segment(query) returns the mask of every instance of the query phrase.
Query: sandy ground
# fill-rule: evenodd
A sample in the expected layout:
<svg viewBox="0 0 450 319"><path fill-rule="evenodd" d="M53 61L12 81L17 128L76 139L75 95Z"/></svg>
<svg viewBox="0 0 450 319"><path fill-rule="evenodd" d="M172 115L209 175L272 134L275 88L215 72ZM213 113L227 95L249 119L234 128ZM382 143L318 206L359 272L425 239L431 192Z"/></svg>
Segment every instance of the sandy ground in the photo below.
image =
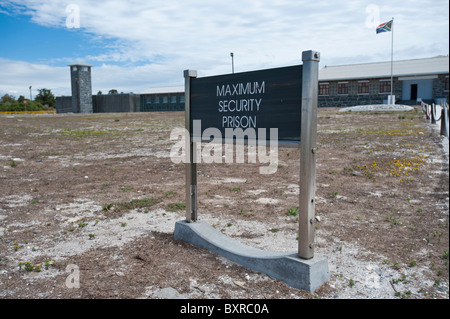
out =
<svg viewBox="0 0 450 319"><path fill-rule="evenodd" d="M133 113L117 114L0 116L0 299L120 298L261 299L424 299L448 299L448 222L449 204L448 173L448 140L440 136L438 127L429 124L419 107L405 111L339 112L339 108L319 108L316 213L321 220L316 226L316 253L328 257L331 279L313 293L293 289L282 282L244 268L208 251L173 239L174 223L184 219L185 182L183 165L172 162L169 155L175 141L170 140L171 130L184 124L184 113ZM276 174L259 175L259 167L267 164L237 164L215 163L198 165L199 217L227 235L248 245L274 251L296 251L299 184L299 149L279 148Z"/></svg>

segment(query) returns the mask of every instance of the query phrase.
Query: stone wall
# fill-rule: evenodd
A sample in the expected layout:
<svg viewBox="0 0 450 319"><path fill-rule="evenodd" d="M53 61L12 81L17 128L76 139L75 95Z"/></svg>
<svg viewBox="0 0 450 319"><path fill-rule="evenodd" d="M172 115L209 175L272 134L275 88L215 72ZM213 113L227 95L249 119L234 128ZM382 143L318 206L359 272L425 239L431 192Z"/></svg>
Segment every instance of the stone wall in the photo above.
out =
<svg viewBox="0 0 450 319"><path fill-rule="evenodd" d="M449 75L441 74L442 75L438 75L438 78L433 80L433 96L435 100L438 99L446 99L447 103L449 102L449 92L448 88L446 91L445 87L446 77L448 80Z"/></svg>
<svg viewBox="0 0 450 319"><path fill-rule="evenodd" d="M82 66L71 66L71 75L72 97L72 111L75 113L93 113L92 95L91 74L91 68Z"/></svg>
<svg viewBox="0 0 450 319"><path fill-rule="evenodd" d="M318 107L345 107L361 105L382 104L386 101L390 92L386 93L379 93L380 87L380 79L372 79L367 81L369 90L368 93L362 94L358 94L358 83L362 80L336 81L320 81L319 83L329 83L329 95L318 95ZM401 97L402 87L401 82L398 81L398 78L394 78L394 89L393 94L396 95L396 101ZM338 87L340 82L347 82L348 92L347 94L339 94ZM384 80L391 80L382 78Z"/></svg>

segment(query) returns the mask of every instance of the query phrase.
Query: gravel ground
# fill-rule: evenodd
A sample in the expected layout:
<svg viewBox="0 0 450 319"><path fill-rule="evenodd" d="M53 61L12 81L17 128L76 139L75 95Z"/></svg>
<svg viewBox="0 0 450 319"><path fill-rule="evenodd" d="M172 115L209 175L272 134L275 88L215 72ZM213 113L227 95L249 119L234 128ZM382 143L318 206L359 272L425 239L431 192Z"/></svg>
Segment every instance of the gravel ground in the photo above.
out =
<svg viewBox="0 0 450 319"><path fill-rule="evenodd" d="M294 289L281 282L239 266L209 252L173 239L174 222L184 219L184 209L172 208L184 202L184 167L170 162L169 152L173 144L169 138L172 128L183 125L184 113L64 115L0 117L0 159L3 165L0 176L0 299L116 298L125 299L153 298L226 299L380 299L421 298L448 299L448 139L439 136L438 126L427 123L420 109L388 112L383 105L382 111L360 112L340 112L338 108L319 109L316 210L321 219L316 231L317 253L327 257L330 269L330 280L312 294ZM259 164L243 165L202 164L198 166L199 191L199 217L227 235L248 245L274 251L296 251L297 224L295 218L285 213L298 204L299 151L295 149L279 149L278 173L268 176L259 175ZM81 278L80 288L68 289L67 281L71 265L79 267ZM17 264L25 261L43 266L41 271L27 271ZM441 256L447 251L447 261ZM43 267L50 260L48 269Z"/></svg>

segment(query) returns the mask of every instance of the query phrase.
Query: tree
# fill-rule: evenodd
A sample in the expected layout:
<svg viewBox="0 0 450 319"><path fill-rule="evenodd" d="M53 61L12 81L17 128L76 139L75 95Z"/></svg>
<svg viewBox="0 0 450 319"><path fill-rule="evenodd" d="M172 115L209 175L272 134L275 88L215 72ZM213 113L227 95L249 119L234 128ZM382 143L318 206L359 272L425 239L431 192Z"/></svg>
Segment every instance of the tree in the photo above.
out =
<svg viewBox="0 0 450 319"><path fill-rule="evenodd" d="M118 94L118 91L116 89L113 89L109 90L108 94Z"/></svg>
<svg viewBox="0 0 450 319"><path fill-rule="evenodd" d="M6 93L3 97L2 95L1 102L4 103L8 102L12 104L16 102L15 98L14 97L14 96L7 94Z"/></svg>
<svg viewBox="0 0 450 319"><path fill-rule="evenodd" d="M51 90L43 88L44 89L38 89L39 93L36 95L35 100L36 101L40 102L43 105L47 105L52 108L55 108L56 106L56 101L54 96L51 92Z"/></svg>

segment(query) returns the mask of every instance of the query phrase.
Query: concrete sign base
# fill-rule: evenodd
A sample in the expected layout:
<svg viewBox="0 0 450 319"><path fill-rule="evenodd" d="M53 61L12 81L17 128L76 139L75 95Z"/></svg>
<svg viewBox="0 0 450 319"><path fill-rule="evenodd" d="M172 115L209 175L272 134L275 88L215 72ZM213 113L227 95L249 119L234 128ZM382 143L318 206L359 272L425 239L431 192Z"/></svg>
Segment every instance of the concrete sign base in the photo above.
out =
<svg viewBox="0 0 450 319"><path fill-rule="evenodd" d="M220 255L249 269L266 274L284 282L293 288L300 289L310 292L314 292L319 287L329 279L329 275L328 262L326 258L317 255L310 259L302 259L298 257L297 253L283 253L266 251L245 245L226 236L207 224L200 221L195 222L179 221L175 224L174 238L209 250Z"/></svg>

